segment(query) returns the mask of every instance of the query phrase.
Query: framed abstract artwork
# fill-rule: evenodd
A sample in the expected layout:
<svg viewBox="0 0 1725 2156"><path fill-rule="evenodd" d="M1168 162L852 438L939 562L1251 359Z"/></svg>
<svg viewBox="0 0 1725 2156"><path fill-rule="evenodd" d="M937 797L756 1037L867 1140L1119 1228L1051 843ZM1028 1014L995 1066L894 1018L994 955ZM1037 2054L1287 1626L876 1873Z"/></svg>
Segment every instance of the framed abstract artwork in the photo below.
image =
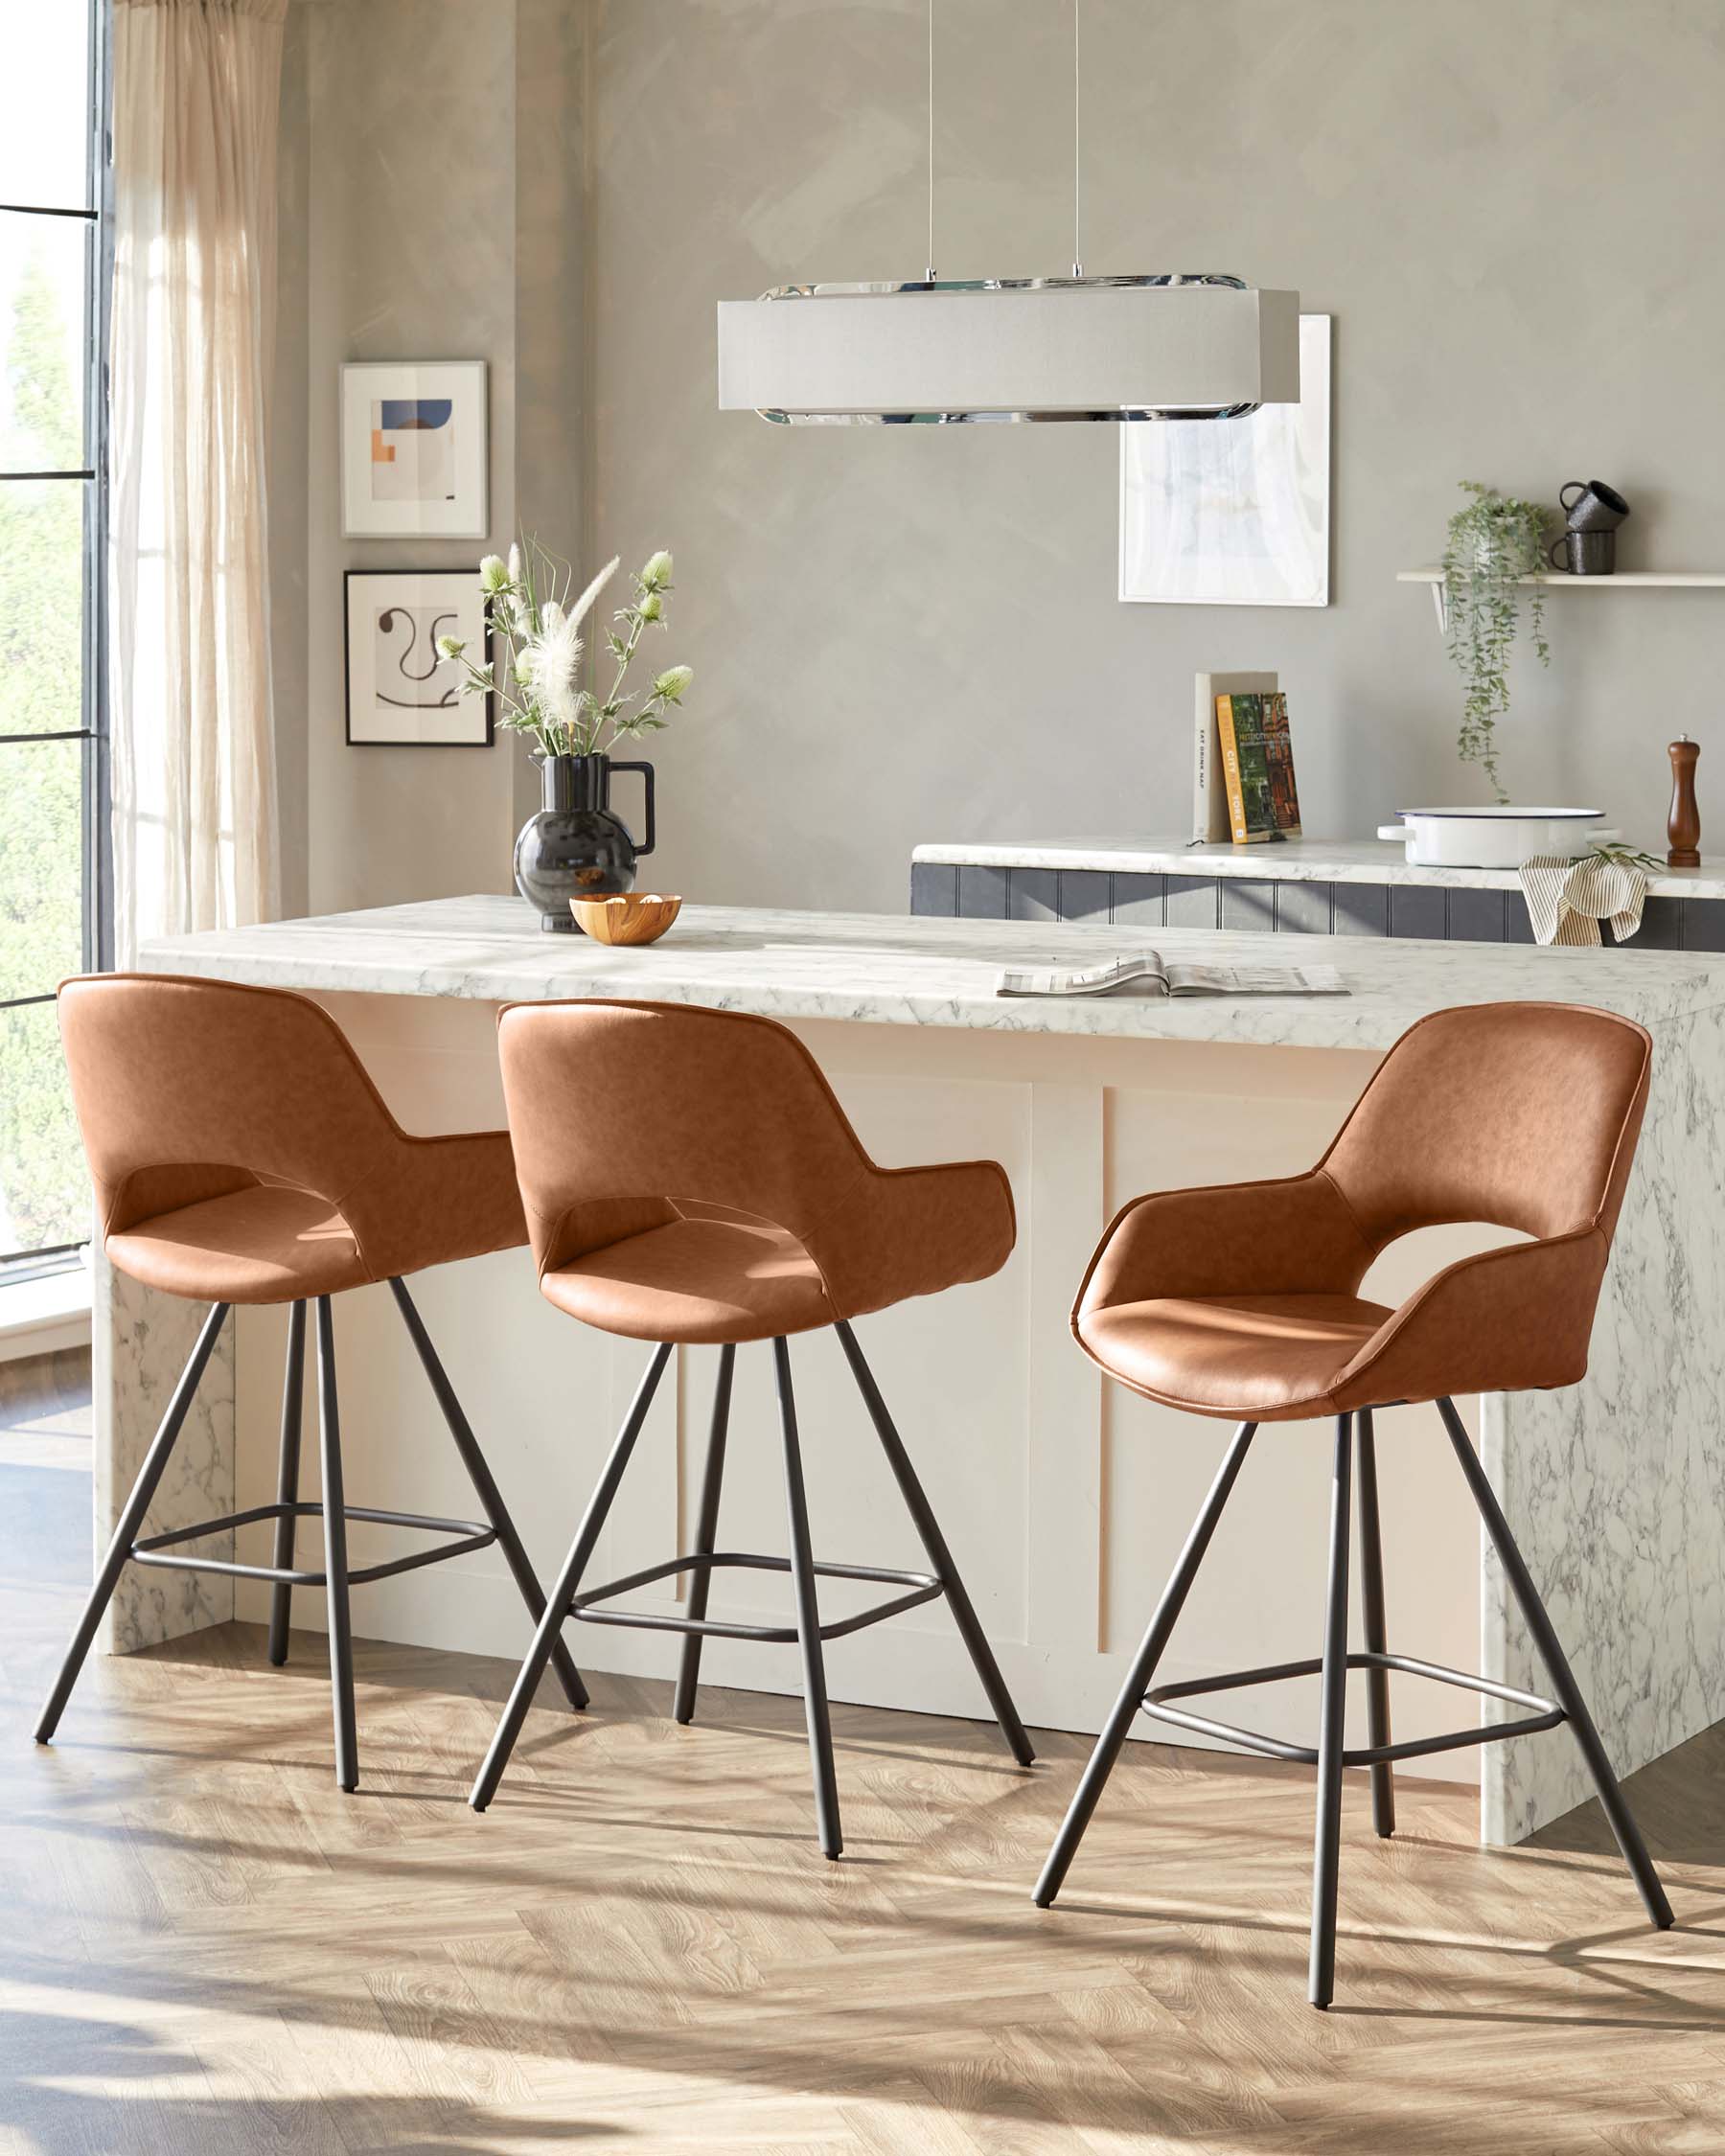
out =
<svg viewBox="0 0 1725 2156"><path fill-rule="evenodd" d="M488 369L485 361L351 363L340 368L343 532L353 538L416 537L484 538L488 533Z"/></svg>
<svg viewBox="0 0 1725 2156"><path fill-rule="evenodd" d="M1138 603L1324 607L1329 603L1331 316L1303 313L1300 318L1300 402L1267 405L1242 420L1134 424L1121 428L1119 564L1119 599Z"/></svg>
<svg viewBox="0 0 1725 2156"><path fill-rule="evenodd" d="M346 573L346 738L350 745L486 746L493 741L493 698L459 695L459 670L438 652L438 639L447 635L465 640L472 655L491 656L489 614L476 567L450 571L350 571Z"/></svg>

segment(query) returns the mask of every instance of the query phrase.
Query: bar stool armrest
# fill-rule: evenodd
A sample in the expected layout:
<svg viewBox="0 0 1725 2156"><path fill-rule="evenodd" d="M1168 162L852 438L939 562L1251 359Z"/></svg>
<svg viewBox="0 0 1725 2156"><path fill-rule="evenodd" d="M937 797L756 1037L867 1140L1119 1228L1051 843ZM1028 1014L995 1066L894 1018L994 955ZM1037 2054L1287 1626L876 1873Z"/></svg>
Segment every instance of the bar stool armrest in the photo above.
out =
<svg viewBox="0 0 1725 2156"><path fill-rule="evenodd" d="M507 1131L423 1138L402 1135L384 1151L371 1174L341 1200L341 1208L371 1272L380 1279L410 1273L430 1265L526 1244L527 1230Z"/></svg>
<svg viewBox="0 0 1725 2156"><path fill-rule="evenodd" d="M1074 1330L1081 1316L1124 1302L1241 1294L1354 1294L1374 1253L1335 1182L1322 1167L1296 1178L1153 1193L1137 1199L1116 1215L1092 1261L1072 1314Z"/></svg>
<svg viewBox="0 0 1725 2156"><path fill-rule="evenodd" d="M1342 1373L1334 1389L1338 1409L1466 1393L1553 1388L1576 1383L1585 1375L1592 1324L1610 1244L1596 1226L1565 1236L1515 1245L1461 1260L1432 1277L1391 1316Z"/></svg>
<svg viewBox="0 0 1725 2156"><path fill-rule="evenodd" d="M978 1160L900 1169L880 1169L869 1162L834 1209L802 1233L840 1316L853 1319L912 1296L932 1293L991 1276L1007 1261L1017 1238L1011 1182L1000 1163Z"/></svg>

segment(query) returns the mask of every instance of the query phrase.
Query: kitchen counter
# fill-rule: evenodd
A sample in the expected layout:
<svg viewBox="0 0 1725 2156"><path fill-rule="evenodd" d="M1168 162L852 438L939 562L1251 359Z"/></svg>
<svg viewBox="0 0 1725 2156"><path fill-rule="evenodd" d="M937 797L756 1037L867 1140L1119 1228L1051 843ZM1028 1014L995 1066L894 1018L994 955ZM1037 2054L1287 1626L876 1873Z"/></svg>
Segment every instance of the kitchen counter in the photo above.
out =
<svg viewBox="0 0 1725 2156"><path fill-rule="evenodd" d="M587 996L643 998L760 1013L780 1018L1131 1039L1167 1039L1383 1049L1420 1015L1445 1005L1501 998L1584 999L1648 1022L1725 1002L1725 971L1717 961L1683 956L1650 971L1627 952L1529 949L1488 952L1443 945L1392 951L1343 939L1310 939L1287 951L1288 961L1335 962L1344 968L1348 997L1000 998L993 986L1001 966L1098 962L1124 947L1119 930L1106 924L1045 925L686 906L667 937L648 948L617 948L544 933L518 899L476 896L154 941L146 952L149 968L304 989L500 1002ZM1163 928L1154 946L1170 956L1263 963L1261 938Z"/></svg>
<svg viewBox="0 0 1725 2156"><path fill-rule="evenodd" d="M1453 888L1518 890L1520 882L1514 869L1409 866L1401 841L1301 838L1256 845L1195 844L1166 836L1141 837L1076 837L989 843L964 841L918 845L912 861L999 867L1026 867L1374 883L1419 884ZM1647 873L1650 895L1725 900L1725 858L1714 857L1694 868L1662 868Z"/></svg>
<svg viewBox="0 0 1725 2156"><path fill-rule="evenodd" d="M1533 942L1515 870L1410 866L1400 841L1303 839L1250 846L1192 845L1172 836L923 844L913 850L910 909L926 917L1108 920L1132 926L1218 928L1247 933L1284 931L1499 943ZM1713 858L1696 868L1648 871L1649 892L1635 950L1725 952L1725 859Z"/></svg>
<svg viewBox="0 0 1725 2156"><path fill-rule="evenodd" d="M1119 950L1125 924L882 918L690 907L661 945L627 951L544 935L518 901L477 897L157 941L142 956L147 969L301 988L335 1013L404 1126L425 1133L500 1123L494 1011L503 1000L608 994L759 1012L789 1021L816 1054L869 1150L886 1165L987 1155L1005 1164L1020 1201L1021 1246L994 1279L882 1314L860 1327L1027 1721L1087 1731L1097 1727L1227 1438L1226 1426L1168 1412L1106 1385L1070 1342L1067 1312L1111 1212L1138 1190L1298 1172L1311 1164L1394 1037L1424 1011L1480 999L1575 998L1636 1017L1657 1040L1653 1094L1582 1388L1461 1403L1622 1770L1628 1771L1725 1714L1725 1243L1713 1196L1725 1182L1725 965L1697 956L1300 937L1287 955L1340 966L1347 998L996 999L991 977L1001 962L1080 962ZM635 1378L641 1349L573 1324L540 1301L519 1250L420 1275L414 1291L542 1573L554 1571ZM1258 1448L1164 1666L1169 1681L1316 1650L1327 1498L1326 1432L1306 1424ZM1380 1416L1392 1645L1520 1685L1535 1674L1431 1409ZM336 1305L351 1489L358 1500L462 1517L471 1501L385 1292L361 1290ZM272 1496L284 1313L243 1310L150 1516L158 1531ZM911 1566L916 1550L830 1339L794 1342L817 1553L851 1562ZM99 1525L105 1531L196 1325L197 1312L110 1275L98 1312ZM714 1358L679 1350L596 1562L606 1578L662 1560L686 1529ZM367 1587L355 1599L360 1634L517 1656L525 1644L521 1610L494 1551ZM948 1713L980 1713L971 1670L937 1607L847 1640L830 1658L834 1696ZM1481 1771L1484 1837L1514 1841L1585 1794L1570 1740L1557 1733L1434 1762L1438 1775ZM740 1355L725 1541L773 1551L784 1530L771 1448L770 1358ZM112 1640L127 1647L265 1608L262 1587L135 1569L122 1584ZM1479 1226L1427 1230L1383 1254L1363 1292L1394 1303L1440 1264L1506 1238ZM573 1627L577 1657L596 1668L666 1676L676 1642L661 1634ZM795 1651L715 1640L706 1649L716 1684L794 1689ZM1263 941L1163 925L1153 940L1172 955L1264 957ZM1397 1734L1453 1726L1455 1696L1397 1679ZM1300 1735L1312 1705L1299 1686L1254 1700L1274 1734ZM760 1575L727 1587L726 1615L779 1622ZM392 1529L357 1529L358 1562L398 1548ZM321 1597L300 1594L295 1625L321 1624Z"/></svg>

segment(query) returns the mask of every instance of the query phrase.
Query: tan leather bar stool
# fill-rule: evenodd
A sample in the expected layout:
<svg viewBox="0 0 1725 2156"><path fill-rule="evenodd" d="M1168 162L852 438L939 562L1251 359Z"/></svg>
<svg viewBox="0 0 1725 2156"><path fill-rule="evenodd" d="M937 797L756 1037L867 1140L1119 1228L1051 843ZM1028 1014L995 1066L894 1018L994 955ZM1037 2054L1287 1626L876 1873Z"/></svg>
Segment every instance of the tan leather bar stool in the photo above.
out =
<svg viewBox="0 0 1725 2156"><path fill-rule="evenodd" d="M1079 1343L1107 1373L1147 1399L1239 1425L1043 1869L1033 1899L1046 1908L1056 1896L1137 1711L1319 1770L1309 1997L1321 2008L1333 1998L1342 1768L1370 1767L1377 1833L1393 1832L1392 1761L1570 1724L1652 1923L1668 1928L1673 1915L1577 1685L1450 1395L1573 1386L1584 1376L1594 1314L1646 1101L1652 1042L1639 1025L1600 1011L1561 1005L1496 1004L1443 1011L1414 1025L1392 1049L1319 1165L1291 1180L1147 1195L1116 1215L1092 1261L1071 1320ZM1326 1615L1322 1658L1150 1688L1153 1676L1259 1423L1336 1415ZM1434 1400L1556 1697L1552 1701L1388 1651L1371 1416L1377 1407ZM1365 1272L1384 1247L1417 1227L1484 1221L1535 1238L1449 1265L1394 1311L1358 1296ZM1318 1747L1290 1745L1173 1706L1193 1695L1314 1674L1322 1677ZM1517 1720L1396 1745L1389 1734L1388 1672L1431 1677L1527 1709ZM1356 1445L1360 1485L1365 1652L1346 1651L1350 1479ZM1345 1747L1346 1675L1368 1671L1368 1745Z"/></svg>
<svg viewBox="0 0 1725 2156"><path fill-rule="evenodd" d="M656 1344L643 1381L591 1498L471 1797L482 1812L494 1796L565 1617L684 1633L674 1715L692 1720L702 1639L709 1635L800 1643L821 1848L839 1857L841 1832L824 1676L824 1642L944 1594L1010 1749L1027 1766L1033 1751L928 1502L850 1325L851 1319L998 1272L1016 1239L1010 1183L992 1161L883 1171L865 1154L812 1056L792 1032L765 1018L634 1002L586 1001L510 1006L499 1017L499 1045L508 1114L541 1293L558 1308L605 1331ZM930 1561L927 1574L813 1560L787 1337L835 1327ZM717 1344L721 1353L695 1550L600 1588L580 1585L671 1352L674 1344ZM769 1339L773 1343L789 1520L789 1559L715 1549L735 1347ZM773 1628L707 1619L711 1571L729 1566L791 1573L796 1622ZM694 1574L686 1618L601 1607L613 1596L684 1571ZM816 1582L828 1575L900 1589L878 1607L823 1624Z"/></svg>
<svg viewBox="0 0 1725 2156"><path fill-rule="evenodd" d="M291 1588L324 1586L327 1594L338 1784L351 1792L358 1780L348 1589L496 1543L535 1620L545 1602L499 1492L406 1288L403 1273L524 1243L526 1235L506 1132L415 1139L400 1130L336 1023L310 998L276 990L149 975L70 979L58 992L60 1026L106 1254L113 1267L154 1289L212 1307L129 1495L35 1736L50 1741L125 1565L161 1566L274 1581L268 1652L272 1664L286 1662ZM390 1286L486 1517L480 1524L345 1503L331 1303L335 1293L385 1280ZM141 1540L146 1516L230 1306L291 1304L277 1502ZM315 1302L323 1502L300 1502L298 1492L306 1303ZM405 1556L350 1571L345 1537L350 1518L432 1531L454 1538ZM275 1521L273 1564L259 1566L186 1554L184 1543L266 1519ZM295 1569L295 1522L322 1517L324 1570ZM587 1698L573 1662L563 1652L556 1666L568 1698L579 1709Z"/></svg>

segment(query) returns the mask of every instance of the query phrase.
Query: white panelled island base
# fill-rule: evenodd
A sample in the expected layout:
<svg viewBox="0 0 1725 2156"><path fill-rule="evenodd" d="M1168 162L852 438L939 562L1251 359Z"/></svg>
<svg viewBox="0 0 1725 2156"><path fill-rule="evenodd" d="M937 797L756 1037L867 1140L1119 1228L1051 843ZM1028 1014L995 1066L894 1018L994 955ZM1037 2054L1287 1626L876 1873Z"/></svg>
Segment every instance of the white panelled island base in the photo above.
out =
<svg viewBox="0 0 1725 2156"><path fill-rule="evenodd" d="M1702 956L1287 936L1274 955L1340 966L1346 998L997 1000L999 965L1092 961L1150 941L1172 955L1266 957L1261 938L1167 929L687 909L663 943L632 951L542 934L525 904L494 896L157 941L148 969L302 989L338 1018L403 1126L425 1134L501 1123L494 1015L509 999L616 995L764 1013L791 1023L818 1058L869 1150L885 1165L992 1156L1009 1170L1020 1212L1018 1250L995 1278L863 1320L857 1327L1028 1723L1095 1731L1219 1460L1230 1426L1165 1411L1105 1383L1070 1339L1068 1311L1112 1211L1140 1190L1297 1173L1314 1160L1394 1038L1426 1011L1496 998L1593 1002L1642 1021L1657 1042L1651 1102L1581 1388L1460 1403L1620 1771L1634 1769L1725 1713L1725 1255L1719 1218L1725 1081L1725 967ZM413 1291L543 1579L556 1571L647 1353L584 1328L540 1303L524 1249L417 1276ZM1254 1449L1162 1667L1168 1681L1319 1652L1331 1433L1322 1423L1267 1428ZM1386 1411L1378 1434L1392 1649L1543 1688L1433 1410ZM349 1502L466 1517L472 1500L386 1290L339 1297L336 1329ZM915 1569L923 1558L832 1336L792 1342L817 1558ZM245 1310L150 1515L155 1532L273 1497L286 1312ZM192 1309L111 1280L98 1317L98 1534L104 1539L196 1324ZM687 1548L717 1350L678 1350L590 1575L594 1585ZM514 1587L495 1549L356 1591L355 1630L369 1636L518 1657L528 1635ZM939 1603L835 1644L827 1673L835 1698L982 1717L987 1706ZM778 1552L785 1534L769 1348L740 1349L721 1547ZM1571 1736L1562 1732L1434 1761L1437 1774L1482 1772L1484 1838L1513 1842L1588 1793ZM127 1648L266 1608L263 1586L131 1569L121 1585L108 1644ZM1362 1292L1391 1303L1453 1256L1506 1240L1479 1226L1426 1231L1385 1253ZM573 1623L566 1637L586 1666L671 1675L676 1637ZM702 1674L743 1688L796 1690L796 1649L709 1640ZM1452 1726L1474 1703L1398 1676L1392 1704L1398 1738ZM786 1622L772 1574L721 1574L712 1615ZM1312 1741L1317 1686L1308 1682L1253 1695L1259 1728ZM356 1527L356 1563L410 1547L394 1529ZM298 1593L295 1625L322 1624L322 1594ZM266 1559L264 1527L241 1532L242 1557ZM822 1583L829 1615L852 1607L846 1583ZM303 1495L315 1496L315 1444L307 1441Z"/></svg>

